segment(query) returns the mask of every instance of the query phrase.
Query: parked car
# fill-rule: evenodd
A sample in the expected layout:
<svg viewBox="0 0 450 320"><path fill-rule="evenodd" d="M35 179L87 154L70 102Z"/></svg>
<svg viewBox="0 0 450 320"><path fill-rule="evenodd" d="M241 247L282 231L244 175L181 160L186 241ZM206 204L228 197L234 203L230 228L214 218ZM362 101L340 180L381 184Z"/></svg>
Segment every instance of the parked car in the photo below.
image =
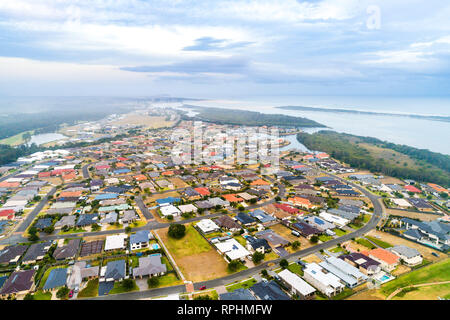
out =
<svg viewBox="0 0 450 320"><path fill-rule="evenodd" d="M430 253L436 257L439 257L439 255L435 252Z"/></svg>
<svg viewBox="0 0 450 320"><path fill-rule="evenodd" d="M70 297L68 298L72 298L74 293L74 291L72 290L70 291L68 296Z"/></svg>
<svg viewBox="0 0 450 320"><path fill-rule="evenodd" d="M198 289L201 290L205 290L206 288L206 286L202 286Z"/></svg>

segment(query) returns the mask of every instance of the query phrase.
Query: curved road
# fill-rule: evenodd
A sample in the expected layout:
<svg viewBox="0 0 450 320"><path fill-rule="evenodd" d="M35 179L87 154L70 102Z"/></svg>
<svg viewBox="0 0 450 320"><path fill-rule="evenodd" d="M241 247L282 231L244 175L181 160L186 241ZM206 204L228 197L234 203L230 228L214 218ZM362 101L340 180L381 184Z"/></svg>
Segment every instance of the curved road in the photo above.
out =
<svg viewBox="0 0 450 320"><path fill-rule="evenodd" d="M341 243L363 235L375 228L380 221L384 213L384 207L379 200L380 197L373 195L365 189L351 182L344 181L363 193L372 202L374 209L371 219L366 225L355 231L337 238L291 254L283 258L279 258L275 260L268 261L249 269L244 270L235 274L212 280L195 283L194 287L196 291L203 286L210 288L228 284L235 281L243 280L258 273L262 270L268 268L269 264L278 263L284 258L291 261L311 254L318 251L328 249L335 246L339 243ZM151 298L161 296L177 293L181 293L185 292L185 285L155 289L149 289L149 290L97 297L91 299L102 300L131 300ZM344 180L328 173L326 174L342 181ZM284 190L284 186L279 183L280 189Z"/></svg>

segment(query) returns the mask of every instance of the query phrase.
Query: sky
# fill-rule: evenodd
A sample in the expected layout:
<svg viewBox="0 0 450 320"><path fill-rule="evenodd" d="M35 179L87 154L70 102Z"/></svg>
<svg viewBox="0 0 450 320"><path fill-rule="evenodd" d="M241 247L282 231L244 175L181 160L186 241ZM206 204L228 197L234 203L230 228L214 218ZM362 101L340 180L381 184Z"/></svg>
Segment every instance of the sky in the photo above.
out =
<svg viewBox="0 0 450 320"><path fill-rule="evenodd" d="M167 94L187 97L218 98L273 95L349 95L446 96L450 94L450 2L441 0L296 0L208 0L202 1L182 0L0 0L0 96L145 96Z"/></svg>

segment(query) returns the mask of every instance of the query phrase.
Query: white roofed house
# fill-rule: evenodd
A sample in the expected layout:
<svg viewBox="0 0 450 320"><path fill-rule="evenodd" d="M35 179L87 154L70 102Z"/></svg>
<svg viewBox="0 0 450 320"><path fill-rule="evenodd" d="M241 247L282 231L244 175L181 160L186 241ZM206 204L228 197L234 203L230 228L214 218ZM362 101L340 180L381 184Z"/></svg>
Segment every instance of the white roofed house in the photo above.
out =
<svg viewBox="0 0 450 320"><path fill-rule="evenodd" d="M333 274L328 272L316 263L308 263L304 269L304 279L324 294L330 297L336 295L342 291L345 287L338 277Z"/></svg>
<svg viewBox="0 0 450 320"><path fill-rule="evenodd" d="M192 204L188 204L184 205L179 205L178 208L182 213L186 213L197 212L197 207Z"/></svg>
<svg viewBox="0 0 450 320"><path fill-rule="evenodd" d="M220 230L220 227L210 219L202 219L201 221L196 224L196 227L201 230L201 232L205 234L213 232Z"/></svg>
<svg viewBox="0 0 450 320"><path fill-rule="evenodd" d="M351 220L342 217L325 212L321 212L319 215L320 217L326 221L334 224L340 226L338 227L343 227L349 223L350 221Z"/></svg>
<svg viewBox="0 0 450 320"><path fill-rule="evenodd" d="M355 267L341 259L331 256L330 257L318 264L329 272L335 275L343 281L348 287L353 288L367 281L368 277L360 271Z"/></svg>
<svg viewBox="0 0 450 320"><path fill-rule="evenodd" d="M238 242L234 239L232 238L221 242L218 242L214 244L220 253L227 256L228 257L230 261L243 259L252 254L244 247Z"/></svg>
<svg viewBox="0 0 450 320"><path fill-rule="evenodd" d="M167 205L163 205L159 208L162 215L166 217L170 215L175 216L177 216L181 215L181 211L173 205L169 204L165 204Z"/></svg>
<svg viewBox="0 0 450 320"><path fill-rule="evenodd" d="M304 299L308 299L313 297L316 289L310 285L298 276L290 271L286 269L277 274L285 285L290 289L291 293L296 295Z"/></svg>
<svg viewBox="0 0 450 320"><path fill-rule="evenodd" d="M105 247L104 249L105 251L116 250L121 250L126 249L126 240L129 236L125 234L117 234L119 235L114 235L106 237Z"/></svg>

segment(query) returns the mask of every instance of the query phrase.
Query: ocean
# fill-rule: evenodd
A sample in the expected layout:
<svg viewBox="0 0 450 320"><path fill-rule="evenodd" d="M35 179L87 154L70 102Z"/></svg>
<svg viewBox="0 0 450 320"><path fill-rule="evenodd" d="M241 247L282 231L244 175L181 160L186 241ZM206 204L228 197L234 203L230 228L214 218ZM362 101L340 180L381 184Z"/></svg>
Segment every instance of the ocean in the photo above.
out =
<svg viewBox="0 0 450 320"><path fill-rule="evenodd" d="M404 114L450 116L450 98L446 97L438 98L409 98L385 97L305 96L297 97L289 96L287 97L250 97L245 99L227 100L209 100L190 102L185 103L194 105L249 110L272 114L283 114L309 118L325 125L331 130L363 136L373 137L395 143L446 154L450 154L450 122L439 121L424 119L383 115L353 114L328 111L310 111L277 109L276 106L299 106L323 108L335 108L364 111Z"/></svg>

